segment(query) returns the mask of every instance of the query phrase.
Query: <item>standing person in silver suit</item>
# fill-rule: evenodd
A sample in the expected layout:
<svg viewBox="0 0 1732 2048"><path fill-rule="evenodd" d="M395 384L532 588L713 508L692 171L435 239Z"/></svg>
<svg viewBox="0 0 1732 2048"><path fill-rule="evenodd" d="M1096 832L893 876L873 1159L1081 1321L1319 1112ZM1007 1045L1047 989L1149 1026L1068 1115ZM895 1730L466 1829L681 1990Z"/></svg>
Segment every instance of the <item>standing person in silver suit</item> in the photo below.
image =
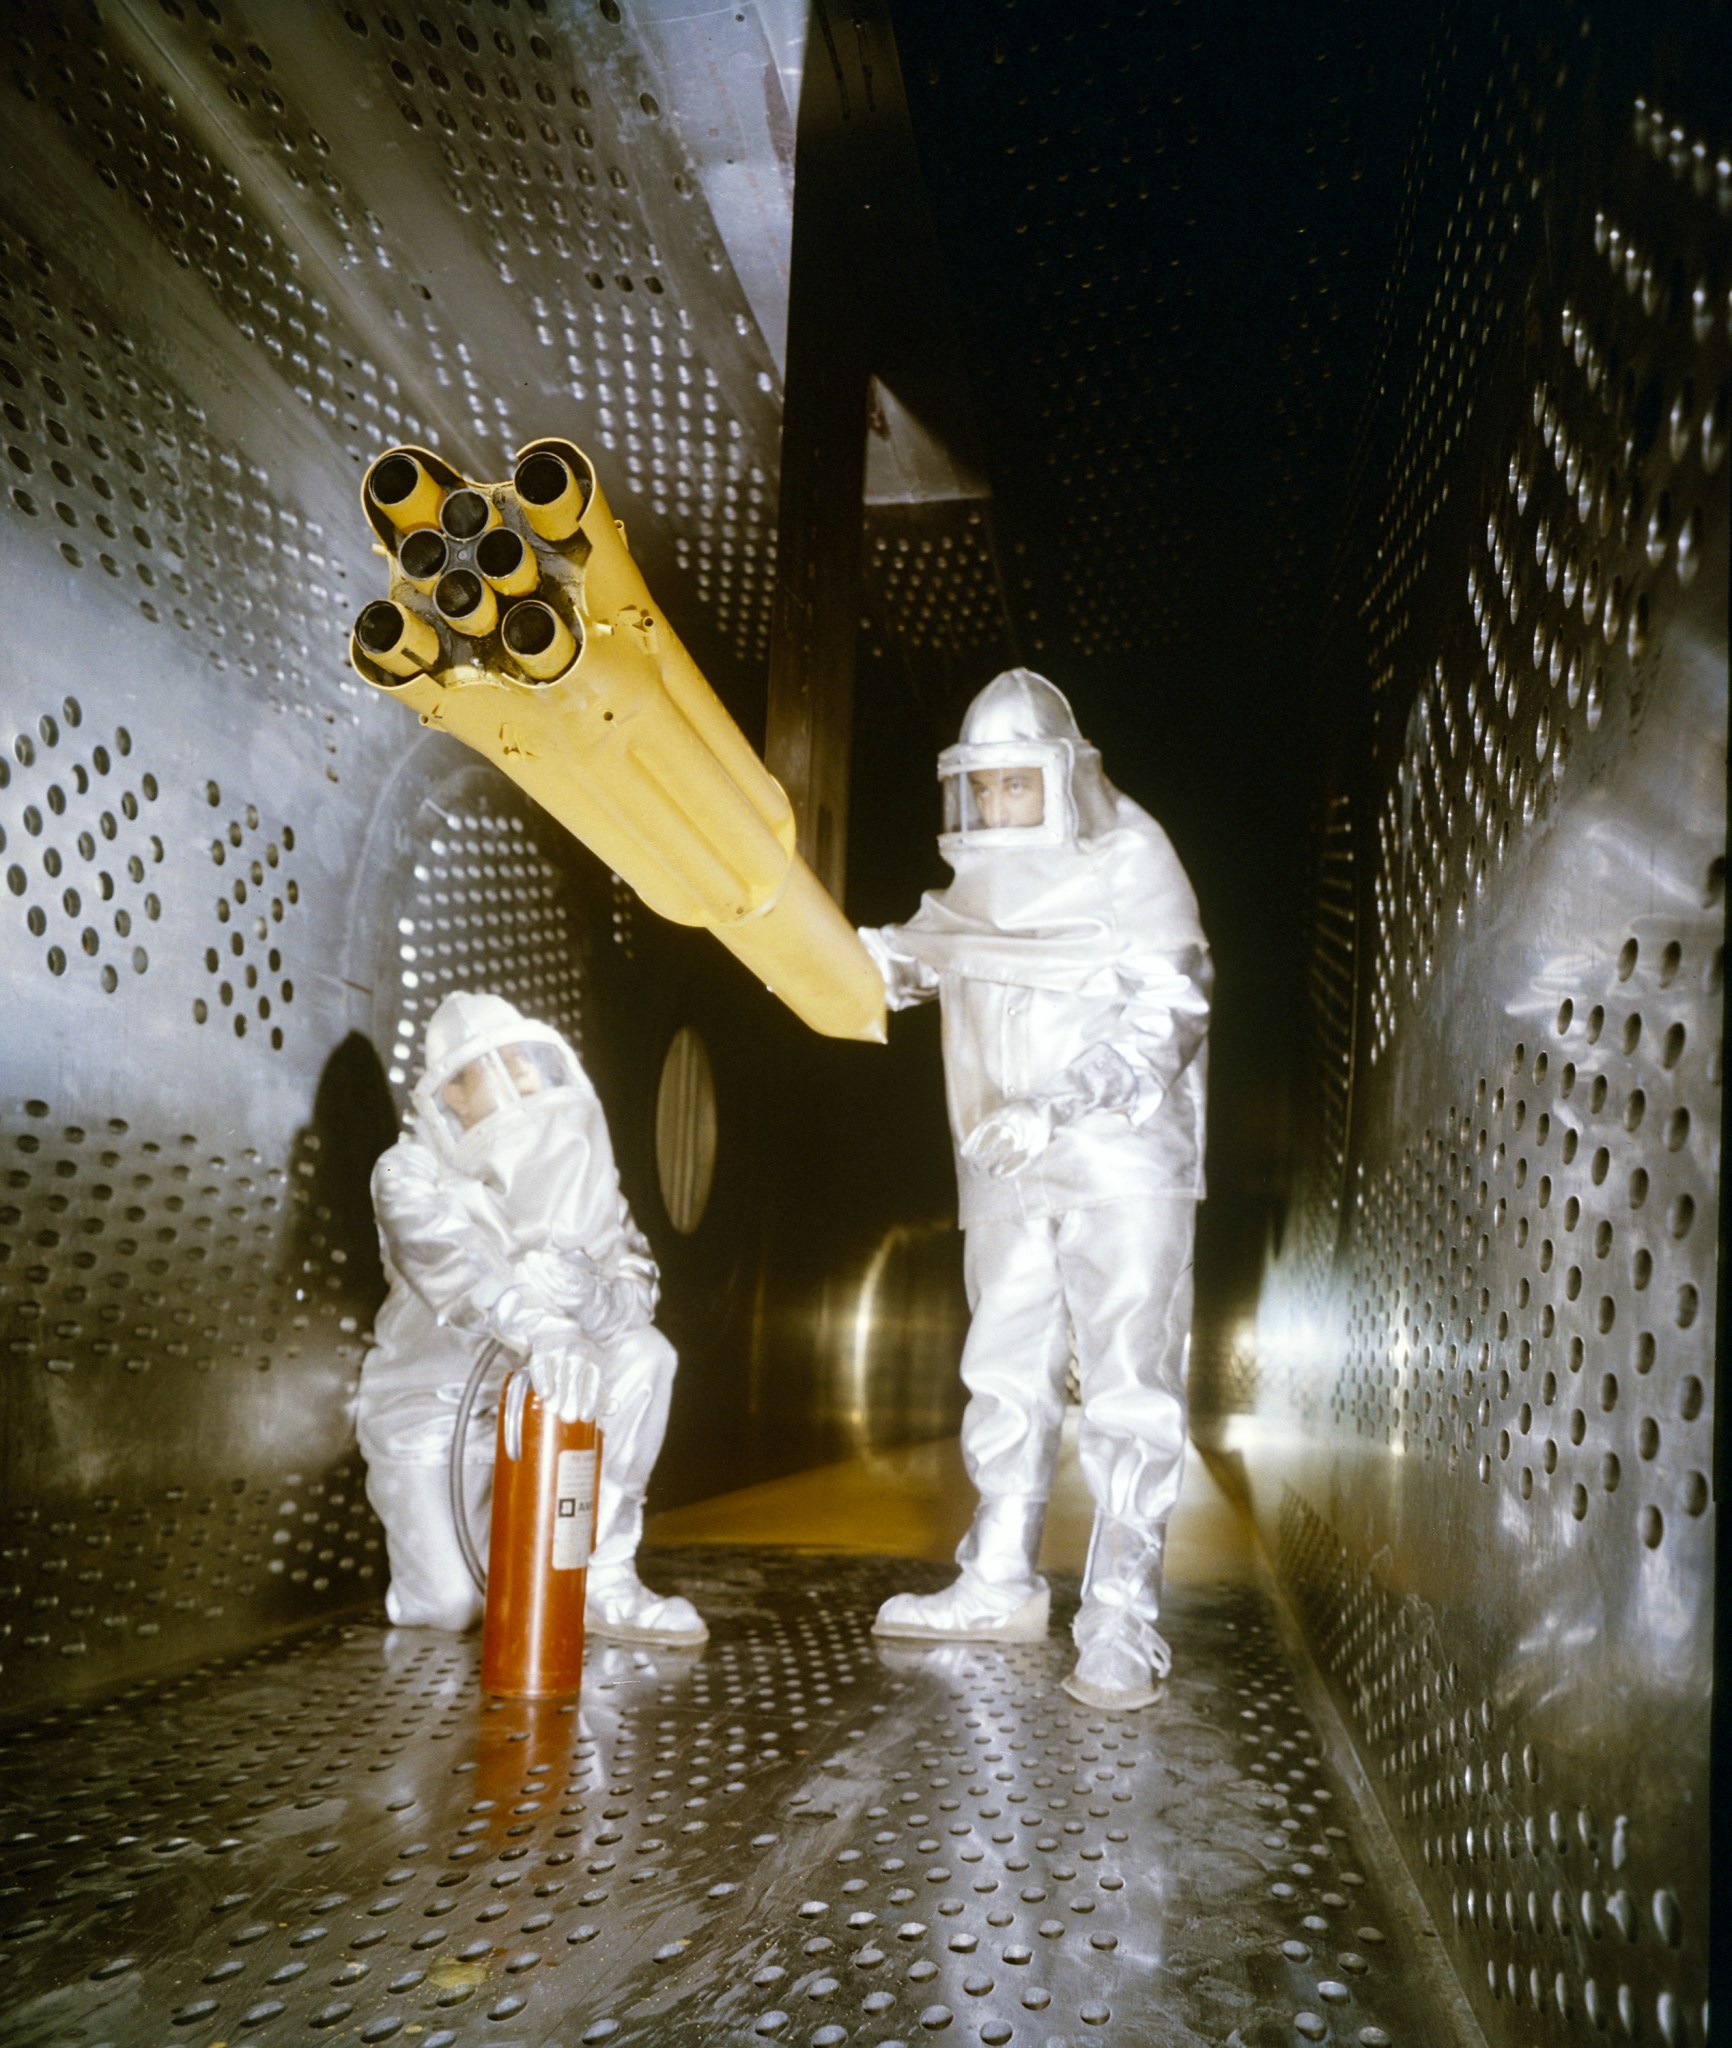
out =
<svg viewBox="0 0 1732 2048"><path fill-rule="evenodd" d="M1158 1699L1171 1654L1157 1630L1166 1524L1179 1492L1184 1452L1195 1208L1202 1194L1210 958L1189 882L1160 826L1107 781L1063 694L1041 676L1019 668L998 676L969 706L959 743L939 756L949 888L929 892L908 924L861 932L883 973L893 1009L939 999L971 1321L960 1368L970 1393L961 1444L980 1504L957 1553L961 1576L937 1594L893 1596L878 1612L876 1634L915 1641L1016 1641L1045 1634L1050 1596L1036 1560L1059 1447L1066 1373L1074 1351L1082 1404L1078 1455L1096 1510L1068 1692L1094 1707L1140 1708Z"/></svg>

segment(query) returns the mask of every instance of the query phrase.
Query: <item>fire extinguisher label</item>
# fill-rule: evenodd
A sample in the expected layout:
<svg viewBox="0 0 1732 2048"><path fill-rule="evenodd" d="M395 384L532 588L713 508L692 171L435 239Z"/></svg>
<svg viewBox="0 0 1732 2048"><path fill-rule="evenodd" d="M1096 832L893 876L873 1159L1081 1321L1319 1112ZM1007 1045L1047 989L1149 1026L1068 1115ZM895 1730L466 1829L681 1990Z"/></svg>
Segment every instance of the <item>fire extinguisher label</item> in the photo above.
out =
<svg viewBox="0 0 1732 2048"><path fill-rule="evenodd" d="M552 1544L552 1569L573 1570L588 1566L595 1501L597 1454L593 1448L563 1451L558 1455L556 1478L556 1508Z"/></svg>

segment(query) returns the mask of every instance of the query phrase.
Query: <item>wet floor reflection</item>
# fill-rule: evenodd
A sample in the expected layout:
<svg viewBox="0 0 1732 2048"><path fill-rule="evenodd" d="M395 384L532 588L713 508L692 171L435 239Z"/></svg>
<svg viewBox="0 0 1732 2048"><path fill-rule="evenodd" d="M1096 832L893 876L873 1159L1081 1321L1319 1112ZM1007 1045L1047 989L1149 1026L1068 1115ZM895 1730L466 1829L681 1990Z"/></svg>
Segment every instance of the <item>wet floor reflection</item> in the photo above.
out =
<svg viewBox="0 0 1732 2048"><path fill-rule="evenodd" d="M1303 1705L1261 1592L1248 1583L1180 1584L1169 1608L1177 1665L1166 1704L1144 1715L1093 1714L1062 1694L1075 1581L1064 1581L1050 1639L1018 1647L878 1645L867 1630L885 1593L943 1577L931 1563L694 1546L656 1555L653 1571L700 1604L714 1632L703 1651L663 1654L593 1645L579 1703L486 1703L476 1696L474 1642L364 1625L334 1629L9 1735L0 1756L9 1805L10 2039L71 2044L156 2038L263 2045L311 2030L328 2040L516 2043L911 2042L948 2030L986 2042L1290 2042L1294 2029L1367 2044L1448 2039L1439 2017L1419 2010L1390 1913L1356 1848L1360 1824Z"/></svg>

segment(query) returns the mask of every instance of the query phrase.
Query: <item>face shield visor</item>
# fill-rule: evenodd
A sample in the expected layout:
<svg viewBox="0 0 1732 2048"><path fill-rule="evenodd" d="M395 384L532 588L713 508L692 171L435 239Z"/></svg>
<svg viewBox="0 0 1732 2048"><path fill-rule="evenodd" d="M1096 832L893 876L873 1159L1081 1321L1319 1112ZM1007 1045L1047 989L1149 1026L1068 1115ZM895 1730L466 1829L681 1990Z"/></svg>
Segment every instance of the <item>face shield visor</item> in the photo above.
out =
<svg viewBox="0 0 1732 2048"><path fill-rule="evenodd" d="M525 1035L496 1045L474 1044L460 1048L438 1072L425 1075L414 1091L417 1107L448 1157L463 1163L486 1148L504 1120L520 1117L539 1101L580 1085L572 1052L557 1035L528 1024Z"/></svg>
<svg viewBox="0 0 1732 2048"><path fill-rule="evenodd" d="M1028 848L1060 846L1076 836L1071 796L1069 748L1061 741L1003 741L952 746L939 756L938 769L942 800L941 848L947 852L971 848Z"/></svg>

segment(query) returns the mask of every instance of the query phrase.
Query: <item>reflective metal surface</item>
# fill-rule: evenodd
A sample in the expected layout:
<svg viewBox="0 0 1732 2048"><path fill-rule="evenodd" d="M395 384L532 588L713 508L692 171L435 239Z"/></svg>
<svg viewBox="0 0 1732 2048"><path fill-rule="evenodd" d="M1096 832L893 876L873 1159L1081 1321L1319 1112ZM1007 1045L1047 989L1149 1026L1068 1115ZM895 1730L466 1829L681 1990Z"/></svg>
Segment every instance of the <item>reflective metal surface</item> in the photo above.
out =
<svg viewBox="0 0 1732 2048"><path fill-rule="evenodd" d="M843 1098L856 1153L872 1096L764 1014L760 989L729 988L503 781L378 703L343 669L344 624L377 580L354 497L370 454L405 436L433 442L482 475L544 429L582 436L670 617L748 728L761 733L775 510L791 136L805 14L793 5L731 5L697 16L690 7L473 12L461 3L310 9L34 5L7 17L0 203L0 539L10 631L0 657L0 961L8 996L0 1079L0 1345L5 1345L0 1687L8 1712L192 1658L378 1593L378 1533L361 1495L347 1403L381 1284L365 1174L391 1132L427 1015L451 987L491 986L580 1040L608 1106L629 1192L669 1269L670 1317L695 1398L663 1461L666 1495L682 1498L863 1440L945 1425L958 1254L928 1271L927 1368L904 1414L909 1335L892 1331L882 1376L857 1291L881 1240L944 1213L942 1131L927 1176L840 1176L824 1201L801 1164L823 1103ZM717 1195L689 1239L662 1212L654 1154L656 1089L669 1045L697 1024L717 1083Z"/></svg>
<svg viewBox="0 0 1732 2048"><path fill-rule="evenodd" d="M1179 1664L1169 1702L1155 1714L1103 1717L1063 1696L1069 1637L1013 1649L888 1650L866 1633L878 1599L897 1585L941 1578L935 1566L716 1549L661 1553L650 1568L701 1603L714 1634L702 1653L592 1652L578 1705L477 1702L473 1643L367 1625L337 1627L14 1733L0 1753L8 1803L8 2039L23 2044L176 2039L260 2043L303 2036L348 2041L676 2044L780 2039L828 2047L952 2036L990 2044L1331 2039L1377 2048L1464 2040L1426 1979L1424 1923L1378 1873L1379 1824L1361 1809L1287 1656L1271 1606L1249 1586L1178 1595L1171 1622Z"/></svg>
<svg viewBox="0 0 1732 2048"><path fill-rule="evenodd" d="M943 539L936 561L946 608L957 605L963 558L950 559L956 539L990 539L990 492L978 473L967 393L886 0L814 0L800 100L779 535L780 555L767 710L766 760L793 798L801 824L800 851L835 895L842 895L848 837L856 657L865 581L899 542L906 553L905 517L882 508L922 506ZM989 642L1007 630L1002 592L982 591L979 625ZM872 609L896 619L902 608L890 592L874 591Z"/></svg>
<svg viewBox="0 0 1732 2048"><path fill-rule="evenodd" d="M858 1056L818 1045L660 925L490 773L419 737L347 676L343 635L377 565L357 546L362 465L400 439L434 442L478 475L540 432L571 433L609 465L606 488L668 613L755 742L764 736L792 246L795 123L810 61L801 0L279 8L232 0L14 7L0 74L0 1694L9 1717L61 1703L4 1760L19 1791L7 1990L39 2039L274 2038L283 2027L501 2041L770 2024L793 2038L919 2039L923 2013L1020 2039L1438 2037L1408 1965L1447 1948L1489 2038L1700 2042L1709 1929L1704 1784L1717 1295L1731 162L1722 19L1689 10L903 7L896 13L906 98L979 402L981 451L905 375L868 386L859 686L850 738L849 913L888 919L937 875L930 778L957 712L1017 652L1071 686L1174 836L1222 961L1197 1409L1237 1462L1441 1936L1341 1957L1360 1888L1290 1765L1314 1749L1255 1599L1186 1591L1169 1720L1115 1752L1056 1695L1062 1642L948 1675L873 1662L862 1620L891 1585L879 1569L693 1562L684 1575L719 1624L709 1663L597 1673L583 1727L544 1734L476 1714L465 1645L410 1646L327 1626L181 1683L159 1677L340 1610L380 1583L345 1407L381 1282L364 1184L439 996L477 982L581 1035L684 1362L658 1482L661 1503L955 1424L960 1256L935 1043ZM695 1227L685 1171L657 1172L657 1098L670 1047L694 1029L714 1081L714 1175ZM1280 1037L1303 1030L1297 1181L1254 1323L1228 1284L1288 1173ZM1304 1003L1283 951L1299 818L1313 838ZM1338 736L1320 790L1297 769L1309 725Z"/></svg>
<svg viewBox="0 0 1732 2048"><path fill-rule="evenodd" d="M1254 1369L1216 1380L1217 1439L1242 1455L1255 1505L1489 2037L1512 2042L1703 2039L1710 1938L1706 1798L1713 1613L1712 1453L1724 910L1727 524L1726 436L1732 171L1723 150L1649 95L1689 41L1619 41L1539 8L1513 33L1440 45L1372 405L1360 447L1361 505L1336 598L1360 623L1329 651L1360 754L1324 822L1314 891L1310 1086L1302 1184L1257 1314Z"/></svg>

